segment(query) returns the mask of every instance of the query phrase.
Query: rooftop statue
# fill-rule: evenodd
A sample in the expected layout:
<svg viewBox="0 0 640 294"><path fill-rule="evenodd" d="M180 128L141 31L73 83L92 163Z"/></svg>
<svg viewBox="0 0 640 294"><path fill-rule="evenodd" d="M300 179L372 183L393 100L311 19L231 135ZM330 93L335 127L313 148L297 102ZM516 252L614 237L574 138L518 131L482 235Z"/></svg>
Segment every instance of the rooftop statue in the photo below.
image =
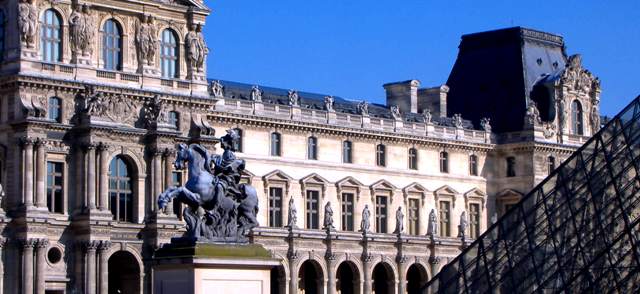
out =
<svg viewBox="0 0 640 294"><path fill-rule="evenodd" d="M398 207L397 211L396 212L396 225L395 229L393 233L396 234L401 234L404 230L404 214L402 210L402 207Z"/></svg>
<svg viewBox="0 0 640 294"><path fill-rule="evenodd" d="M235 130L228 130L226 135L220 138L221 146L224 151L222 155L210 155L206 148L199 144L178 144L175 165L176 169L183 170L188 164L188 180L183 186L169 188L158 196L159 208L163 208L173 199L185 204L184 217L187 227L185 237L197 240L219 242L247 242L248 240L246 236L250 230L258 225L256 217L258 210L258 200L255 188L246 184L240 184L240 178L245 166L244 160L236 158L233 149L240 137Z"/></svg>

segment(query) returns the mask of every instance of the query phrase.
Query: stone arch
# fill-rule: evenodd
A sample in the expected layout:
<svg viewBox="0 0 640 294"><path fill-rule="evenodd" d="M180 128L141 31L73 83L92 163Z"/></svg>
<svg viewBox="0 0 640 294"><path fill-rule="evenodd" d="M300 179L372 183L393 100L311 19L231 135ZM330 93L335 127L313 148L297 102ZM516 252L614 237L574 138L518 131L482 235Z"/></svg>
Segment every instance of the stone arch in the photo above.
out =
<svg viewBox="0 0 640 294"><path fill-rule="evenodd" d="M393 265L394 263L384 259L377 263L371 268L372 286L371 288L378 294L395 293L395 289L398 282L398 273L397 269Z"/></svg>
<svg viewBox="0 0 640 294"><path fill-rule="evenodd" d="M139 156L140 155L127 148L123 147L111 152L108 156L109 162L117 156L121 156L127 159L132 166L134 170L134 172L138 177L142 178L146 177L146 165L144 159Z"/></svg>
<svg viewBox="0 0 640 294"><path fill-rule="evenodd" d="M111 163L117 158L121 158L127 165L129 169L132 193L133 193L133 200L131 222L136 223L140 223L144 218L146 206L145 205L145 183L146 175L143 171L144 166L142 164L139 160L138 156L125 149L118 153L116 152L109 156L107 170L109 170ZM105 176L109 177L109 173ZM148 203L149 205L153 205L152 203Z"/></svg>
<svg viewBox="0 0 640 294"><path fill-rule="evenodd" d="M273 257L280 261L280 265L272 268L270 273L271 285L271 293L286 293L290 280L289 263L285 255L277 253L273 253Z"/></svg>
<svg viewBox="0 0 640 294"><path fill-rule="evenodd" d="M340 293L347 294L351 294L360 293L361 289L361 285L364 280L363 272L354 261L348 259L344 259L340 262L337 262L334 270L336 279L336 291L340 291Z"/></svg>
<svg viewBox="0 0 640 294"><path fill-rule="evenodd" d="M304 289L304 292L309 294L318 293L324 293L326 289L324 289L325 282L327 279L327 275L326 266L322 259L312 258L301 261L297 267L296 273L294 278L298 279L298 289Z"/></svg>
<svg viewBox="0 0 640 294"><path fill-rule="evenodd" d="M108 283L109 293L140 293L142 289L144 273L144 268L137 258L139 258L128 250L117 250L108 256Z"/></svg>
<svg viewBox="0 0 640 294"><path fill-rule="evenodd" d="M408 294L417 294L421 293L420 290L428 281L430 276L426 266L418 262L417 262L407 266L405 274L406 280L401 282L406 283L406 288Z"/></svg>

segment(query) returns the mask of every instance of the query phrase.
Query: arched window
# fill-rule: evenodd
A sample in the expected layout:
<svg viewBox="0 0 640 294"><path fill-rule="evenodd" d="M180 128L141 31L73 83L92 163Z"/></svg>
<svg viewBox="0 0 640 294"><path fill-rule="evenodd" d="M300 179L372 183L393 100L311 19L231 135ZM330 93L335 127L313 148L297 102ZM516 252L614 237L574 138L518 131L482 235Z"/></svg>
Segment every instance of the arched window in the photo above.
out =
<svg viewBox="0 0 640 294"><path fill-rule="evenodd" d="M235 128L235 130L238 136L238 140L235 142L234 149L237 152L243 152L243 130L239 128Z"/></svg>
<svg viewBox="0 0 640 294"><path fill-rule="evenodd" d="M103 63L104 69L111 70L122 70L122 43L121 28L119 24L113 19L109 19L104 23L103 30Z"/></svg>
<svg viewBox="0 0 640 294"><path fill-rule="evenodd" d="M377 166L381 166L382 167L386 166L386 146L382 144L378 144L376 147L376 162Z"/></svg>
<svg viewBox="0 0 640 294"><path fill-rule="evenodd" d="M48 103L48 118L56 122L61 122L61 103L61 99L56 97L50 97Z"/></svg>
<svg viewBox="0 0 640 294"><path fill-rule="evenodd" d="M271 155L274 156L281 156L281 136L279 133L275 132L271 134Z"/></svg>
<svg viewBox="0 0 640 294"><path fill-rule="evenodd" d="M448 159L448 153L444 151L443 151L439 153L440 172L443 173L447 173L449 172Z"/></svg>
<svg viewBox="0 0 640 294"><path fill-rule="evenodd" d="M317 160L317 151L318 147L317 138L313 136L312 136L308 138L308 148L307 156L308 154L308 159L313 160Z"/></svg>
<svg viewBox="0 0 640 294"><path fill-rule="evenodd" d="M133 222L134 190L131 170L128 163L121 157L119 155L112 160L109 166L109 188L110 208L115 220L126 222Z"/></svg>
<svg viewBox="0 0 640 294"><path fill-rule="evenodd" d="M409 169L416 170L418 169L418 153L416 148L410 148L408 152L408 163Z"/></svg>
<svg viewBox="0 0 640 294"><path fill-rule="evenodd" d="M353 162L352 153L353 148L352 147L352 142L347 140L348 141L343 141L342 147L342 151L343 163L351 163Z"/></svg>
<svg viewBox="0 0 640 294"><path fill-rule="evenodd" d="M572 133L576 135L583 135L583 112L582 107L579 101L575 100L574 100L571 105L572 121Z"/></svg>
<svg viewBox="0 0 640 294"><path fill-rule="evenodd" d="M5 37L5 23L6 21L4 12L1 9L0 11L0 62L4 61L3 60L4 53Z"/></svg>
<svg viewBox="0 0 640 294"><path fill-rule="evenodd" d="M179 119L180 117L178 112L174 111L169 111L168 114L167 119L168 117L168 123L172 126L176 128L179 128Z"/></svg>
<svg viewBox="0 0 640 294"><path fill-rule="evenodd" d="M162 33L160 45L161 53L160 52L161 64L161 70L163 78L178 78L178 60L179 62L178 53L178 39L174 31L169 29L165 29Z"/></svg>
<svg viewBox="0 0 640 294"><path fill-rule="evenodd" d="M43 14L41 20L41 25L40 29L41 35L41 50L42 60L46 62L57 62L61 61L61 40L62 34L60 17L54 10L48 9Z"/></svg>
<svg viewBox="0 0 640 294"><path fill-rule="evenodd" d="M473 176L477 176L478 174L478 159L476 155L474 154L473 154L469 156L469 174Z"/></svg>

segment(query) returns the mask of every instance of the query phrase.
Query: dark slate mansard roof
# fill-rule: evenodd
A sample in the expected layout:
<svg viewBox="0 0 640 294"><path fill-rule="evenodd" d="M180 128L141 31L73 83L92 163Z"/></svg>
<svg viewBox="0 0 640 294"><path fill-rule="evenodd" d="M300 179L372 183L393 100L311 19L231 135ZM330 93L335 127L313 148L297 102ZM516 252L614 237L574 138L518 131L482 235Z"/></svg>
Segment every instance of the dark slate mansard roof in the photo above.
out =
<svg viewBox="0 0 640 294"><path fill-rule="evenodd" d="M243 100L250 100L250 95L253 85L231 81L219 80L224 88L224 97L229 98ZM259 89L263 91L262 98L263 103L267 103L283 105L289 105L288 90L284 89L258 85ZM329 95L298 91L301 108L319 110L324 110L324 97ZM337 112L359 115L357 106L360 101L349 100L338 96L333 96L334 100L334 110ZM385 105L369 102L369 116L379 118L392 119L393 117L389 108ZM401 113L405 122L424 122L424 118L422 114L410 113ZM432 123L439 125L454 127L454 119L449 117L444 118L433 116ZM474 129L472 122L463 118L463 127L466 129ZM209 84L215 79L209 79Z"/></svg>

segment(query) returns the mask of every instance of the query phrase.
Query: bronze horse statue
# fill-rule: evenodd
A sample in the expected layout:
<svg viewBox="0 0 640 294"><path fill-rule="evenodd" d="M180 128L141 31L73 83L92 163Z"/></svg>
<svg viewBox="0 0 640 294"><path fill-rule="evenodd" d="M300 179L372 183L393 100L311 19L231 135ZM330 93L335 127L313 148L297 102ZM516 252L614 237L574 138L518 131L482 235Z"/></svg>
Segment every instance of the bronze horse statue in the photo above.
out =
<svg viewBox="0 0 640 294"><path fill-rule="evenodd" d="M198 144L179 144L174 165L177 170L183 170L188 163L188 181L181 187L171 187L159 195L158 204L161 209L165 207L172 198L187 205L184 210L184 217L187 224L187 236L193 238L200 238L215 241L230 241L242 239L252 228L258 225L256 217L258 210L258 200L256 190L252 186L238 183L240 174L244 168L244 161L237 159L233 169L227 168L222 170L233 175L221 174L216 174L208 164L216 162L204 147ZM229 191L232 186L237 188L238 193L233 193Z"/></svg>

